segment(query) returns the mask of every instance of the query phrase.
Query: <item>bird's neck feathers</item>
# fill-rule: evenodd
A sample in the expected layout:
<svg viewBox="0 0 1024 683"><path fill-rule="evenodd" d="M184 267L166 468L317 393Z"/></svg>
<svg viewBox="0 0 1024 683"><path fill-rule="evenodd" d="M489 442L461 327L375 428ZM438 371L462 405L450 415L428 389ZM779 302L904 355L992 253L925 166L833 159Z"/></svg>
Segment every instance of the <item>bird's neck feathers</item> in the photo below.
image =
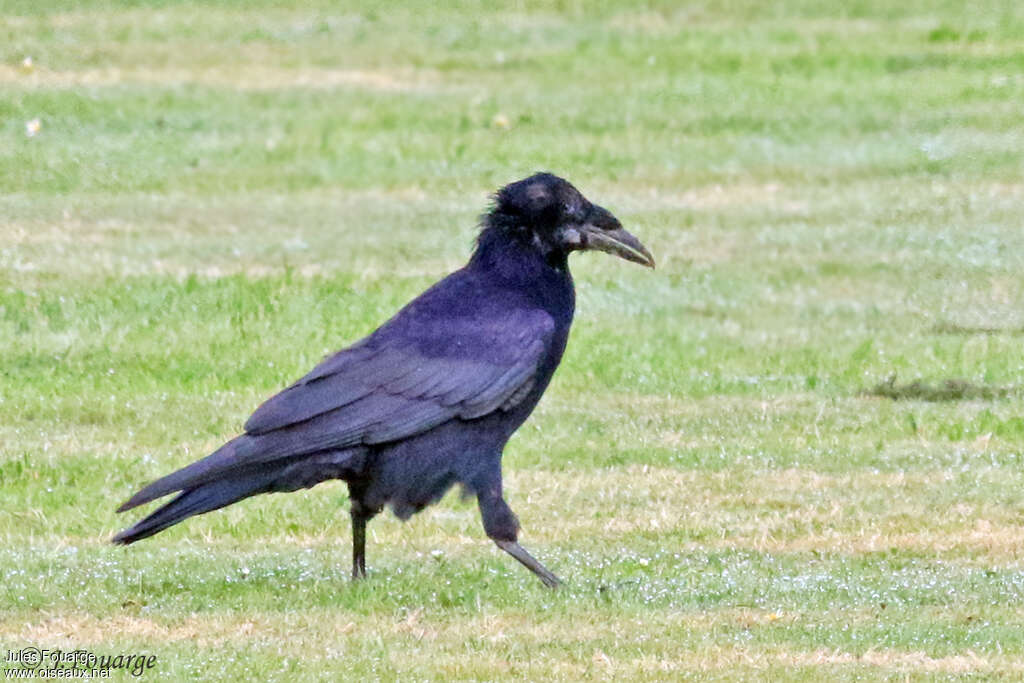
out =
<svg viewBox="0 0 1024 683"><path fill-rule="evenodd" d="M524 229L500 214L491 213L483 218L483 227L477 239L476 247L470 263L481 266L514 279L546 277L554 276L571 279L568 268L567 253L556 248L537 236L532 230Z"/></svg>
<svg viewBox="0 0 1024 683"><path fill-rule="evenodd" d="M489 226L484 228L478 238L476 248L464 271L476 273L478 277L517 298L524 296L531 300L536 306L551 313L555 320L567 332L573 317L575 306L574 286L565 254L555 255L538 248L522 235L512 235L499 227Z"/></svg>

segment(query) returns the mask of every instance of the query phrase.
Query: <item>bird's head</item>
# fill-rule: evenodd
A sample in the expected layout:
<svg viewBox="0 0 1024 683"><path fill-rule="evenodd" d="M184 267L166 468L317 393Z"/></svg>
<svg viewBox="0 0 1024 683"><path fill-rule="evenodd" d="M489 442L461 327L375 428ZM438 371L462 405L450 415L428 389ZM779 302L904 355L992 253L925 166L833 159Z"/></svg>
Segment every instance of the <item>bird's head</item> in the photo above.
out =
<svg viewBox="0 0 1024 683"><path fill-rule="evenodd" d="M573 251L600 250L652 268L655 264L652 256L639 240L623 228L617 218L604 208L590 202L568 181L549 173L539 173L508 185L496 193L494 207L483 219L485 228L494 228L511 233L527 241L546 254L563 258Z"/></svg>

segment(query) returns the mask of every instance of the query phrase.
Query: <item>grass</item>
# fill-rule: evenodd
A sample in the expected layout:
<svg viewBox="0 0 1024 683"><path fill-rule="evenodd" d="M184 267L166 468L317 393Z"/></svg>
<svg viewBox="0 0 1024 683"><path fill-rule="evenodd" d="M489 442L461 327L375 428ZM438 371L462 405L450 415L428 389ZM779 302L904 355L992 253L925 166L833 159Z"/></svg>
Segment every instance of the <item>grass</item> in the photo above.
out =
<svg viewBox="0 0 1024 683"><path fill-rule="evenodd" d="M339 679L1011 679L1024 675L1024 369L1023 127L1024 13L1015 1L704 3L459 2L427 11L419 4L116 2L49 3L7 0L0 14L0 645L155 654L157 678ZM468 255L488 191L540 168L560 172L621 218L659 258L654 274L596 254L574 258L579 313L566 358L539 409L506 450L507 497L523 523L523 542L568 582L554 594L485 541L474 505L454 495L405 524L385 515L370 525L368 582L349 583L347 500L341 484L245 501L124 550L106 541L129 521L112 510L142 484L208 452L237 431L254 406L332 350L359 338Z"/></svg>

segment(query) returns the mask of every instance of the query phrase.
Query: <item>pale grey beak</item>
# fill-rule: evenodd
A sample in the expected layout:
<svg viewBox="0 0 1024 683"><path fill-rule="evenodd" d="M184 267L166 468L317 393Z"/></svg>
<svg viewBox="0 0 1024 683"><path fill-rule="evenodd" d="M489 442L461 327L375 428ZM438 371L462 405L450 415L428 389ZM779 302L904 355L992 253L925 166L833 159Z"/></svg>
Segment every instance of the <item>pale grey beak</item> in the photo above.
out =
<svg viewBox="0 0 1024 683"><path fill-rule="evenodd" d="M581 249L603 251L619 257L652 268L656 267L654 258L638 239L623 228L619 222L612 214L602 207L594 205L585 223L581 227Z"/></svg>

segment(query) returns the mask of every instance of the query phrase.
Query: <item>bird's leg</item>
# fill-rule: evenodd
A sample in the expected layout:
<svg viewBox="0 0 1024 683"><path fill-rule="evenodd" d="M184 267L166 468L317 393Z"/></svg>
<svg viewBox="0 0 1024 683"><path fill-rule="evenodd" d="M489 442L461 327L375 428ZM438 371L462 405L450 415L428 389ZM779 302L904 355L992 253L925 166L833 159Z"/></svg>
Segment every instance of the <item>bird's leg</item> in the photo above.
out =
<svg viewBox="0 0 1024 683"><path fill-rule="evenodd" d="M367 519L362 515L352 511L351 515L353 532L353 559L352 576L354 580L360 579L365 577L365 531Z"/></svg>
<svg viewBox="0 0 1024 683"><path fill-rule="evenodd" d="M547 569L517 542L519 526L517 518L501 496L500 483L496 486L492 485L478 491L478 501L486 534L495 542L497 546L509 554L535 574L547 587L554 588L561 584L560 579Z"/></svg>
<svg viewBox="0 0 1024 683"><path fill-rule="evenodd" d="M499 540L495 539L496 545L509 554L535 574L544 584L550 588L556 588L562 583L560 579L546 568L527 551L516 541Z"/></svg>
<svg viewBox="0 0 1024 683"><path fill-rule="evenodd" d="M365 533L367 521L373 517L375 512L367 509L359 500L353 499L351 503L350 514L352 522L353 536L353 560L352 575L354 581L366 577L365 554Z"/></svg>

